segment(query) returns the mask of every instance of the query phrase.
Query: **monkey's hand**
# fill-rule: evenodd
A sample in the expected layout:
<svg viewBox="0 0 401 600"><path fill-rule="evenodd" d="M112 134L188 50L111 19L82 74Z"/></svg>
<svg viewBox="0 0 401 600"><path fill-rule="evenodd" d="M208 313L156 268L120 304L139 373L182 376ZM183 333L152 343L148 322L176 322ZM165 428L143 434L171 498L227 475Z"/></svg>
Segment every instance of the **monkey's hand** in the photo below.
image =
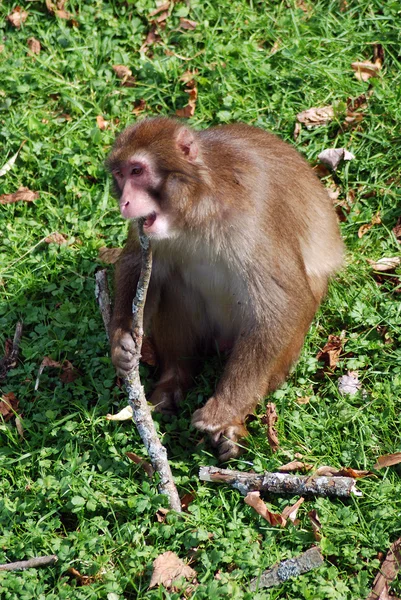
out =
<svg viewBox="0 0 401 600"><path fill-rule="evenodd" d="M111 345L111 358L113 365L114 365L119 376L126 377L138 364L138 354L135 342L130 331L125 331L120 328L116 328L110 335Z"/></svg>

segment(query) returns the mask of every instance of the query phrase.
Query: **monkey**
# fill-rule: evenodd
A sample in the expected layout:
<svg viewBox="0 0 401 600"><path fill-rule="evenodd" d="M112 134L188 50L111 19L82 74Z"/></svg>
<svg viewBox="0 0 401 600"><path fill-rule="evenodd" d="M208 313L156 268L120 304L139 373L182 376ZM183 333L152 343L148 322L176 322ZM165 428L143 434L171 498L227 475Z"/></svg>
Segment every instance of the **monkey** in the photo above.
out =
<svg viewBox="0 0 401 600"><path fill-rule="evenodd" d="M255 409L259 401L282 384L300 353L309 326L327 290L328 280L343 264L343 246L334 209L324 187L304 158L291 146L271 133L243 123L224 125L197 131L177 120L166 117L155 117L131 125L118 135L105 165L111 173L122 217L131 221L127 242L116 265L114 309L110 325L111 357L118 374L125 376L133 366L135 346L131 333L132 305L140 270L140 249L135 219L144 218L144 231L152 241L153 265L144 314L144 329L151 334L160 367L160 377L150 398L157 410L168 413L177 410L199 367L199 358L218 348L230 348L225 368L212 397L192 415L192 423L197 429L208 434L222 462L235 458L241 453L241 439L247 435L245 420Z"/></svg>

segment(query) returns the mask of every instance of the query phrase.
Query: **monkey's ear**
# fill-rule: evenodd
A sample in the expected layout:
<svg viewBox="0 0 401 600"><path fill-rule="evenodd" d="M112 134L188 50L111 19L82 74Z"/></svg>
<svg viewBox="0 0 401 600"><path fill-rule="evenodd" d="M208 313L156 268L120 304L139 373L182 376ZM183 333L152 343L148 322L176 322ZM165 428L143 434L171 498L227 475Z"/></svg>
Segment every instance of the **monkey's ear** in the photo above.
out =
<svg viewBox="0 0 401 600"><path fill-rule="evenodd" d="M199 149L193 132L188 129L184 127L180 129L176 138L176 143L178 148L184 155L189 161L195 161L198 155Z"/></svg>

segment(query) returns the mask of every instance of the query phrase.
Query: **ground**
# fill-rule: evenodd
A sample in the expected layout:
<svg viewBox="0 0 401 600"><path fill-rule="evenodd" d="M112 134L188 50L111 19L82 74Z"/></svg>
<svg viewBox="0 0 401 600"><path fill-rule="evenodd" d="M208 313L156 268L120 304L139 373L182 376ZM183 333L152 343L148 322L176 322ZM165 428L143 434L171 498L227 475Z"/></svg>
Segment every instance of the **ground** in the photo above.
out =
<svg viewBox="0 0 401 600"><path fill-rule="evenodd" d="M373 467L378 456L401 450L399 413L401 381L400 268L377 276L368 261L400 256L396 225L401 213L400 173L401 109L399 1L364 0L171 2L165 11L149 17L156 7L153 1L68 1L61 13L52 2L21 2L14 16L15 2L3 0L0 7L0 168L20 149L13 167L0 177L0 202L23 186L37 193L34 200L0 204L0 340L3 348L20 318L25 322L19 362L1 383L3 396L14 392L23 429L23 439L12 414L0 422L0 563L55 553L60 557L56 566L0 575L0 596L6 600L55 599L180 599L184 592L148 588L154 558L171 550L195 569L199 585L185 594L194 599L359 599L367 596L383 555L401 532L401 483L397 465L377 472ZM357 481L364 497L347 500L309 499L299 508L299 526L273 527L246 504L235 489L198 482L198 466L217 464L212 450L190 426L190 414L212 394L220 367L218 358L206 365L178 419L157 422L181 494L193 496L183 520L171 513L161 524L155 514L166 503L142 468L125 457L127 450L145 456L141 441L131 423L108 423L104 416L124 406L124 392L117 386L101 318L94 300L94 276L100 247L121 247L127 232L111 194L103 162L116 133L142 115L173 115L182 108L196 128L241 120L268 129L291 143L315 166L320 152L330 147L347 148L356 158L341 163L334 175L328 171L322 181L332 188L347 249L346 266L334 281L309 333L299 363L285 385L268 399L277 405L279 450L271 452L262 420L266 405L259 406L244 456L229 466L243 470L273 470L301 453L306 463L373 470L374 476ZM249 592L249 581L273 563L298 554L317 543L325 558L324 566L270 591ZM333 117L327 122L293 136L298 114L307 109L332 105ZM330 335L342 335L345 339L335 369L315 359ZM357 371L364 390L352 397L339 394L336 381L349 370ZM355 76L351 63L375 61L374 76L363 82ZM34 391L39 366L46 355L59 363L68 360L75 368L46 367ZM307 513L315 508L322 524L322 540L315 542ZM276 513L296 499L269 496L267 505ZM90 578L86 585L66 571L72 567ZM61 244L44 239L57 231L66 241ZM152 371L144 366L141 372L149 387ZM181 78L189 69L195 82L187 84ZM401 595L401 578L393 585L394 594ZM116 73L115 65L127 66L131 72Z"/></svg>

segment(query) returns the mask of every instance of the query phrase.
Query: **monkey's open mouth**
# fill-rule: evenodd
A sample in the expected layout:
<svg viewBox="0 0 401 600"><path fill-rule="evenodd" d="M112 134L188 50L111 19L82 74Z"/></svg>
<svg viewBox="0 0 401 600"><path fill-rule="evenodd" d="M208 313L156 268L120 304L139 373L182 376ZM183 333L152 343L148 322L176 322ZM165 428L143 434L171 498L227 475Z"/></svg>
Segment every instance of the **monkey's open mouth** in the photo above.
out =
<svg viewBox="0 0 401 600"><path fill-rule="evenodd" d="M155 221L157 217L157 213L153 212L151 214L147 216L144 222L144 228L148 228L152 226Z"/></svg>

